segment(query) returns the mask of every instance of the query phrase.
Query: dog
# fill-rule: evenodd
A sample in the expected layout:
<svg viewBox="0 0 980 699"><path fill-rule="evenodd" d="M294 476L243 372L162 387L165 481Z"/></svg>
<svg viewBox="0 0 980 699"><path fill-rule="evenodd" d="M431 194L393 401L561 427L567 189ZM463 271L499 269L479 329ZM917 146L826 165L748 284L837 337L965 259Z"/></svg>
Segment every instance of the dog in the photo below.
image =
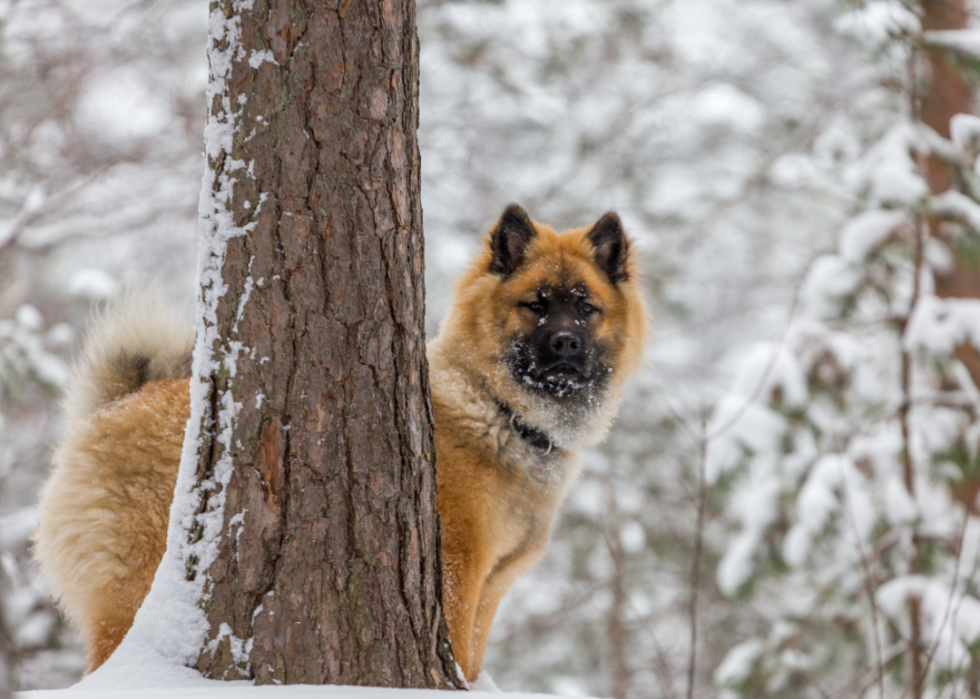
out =
<svg viewBox="0 0 980 699"><path fill-rule="evenodd" d="M511 204L492 229L473 265L460 278L453 302L436 337L428 346L437 461L437 507L442 521L445 612L454 654L468 682L479 676L489 631L499 602L514 581L539 560L545 550L558 507L578 473L578 450L602 440L618 409L627 378L640 367L648 320L629 240L616 213L607 213L592 226L557 234L552 228L532 221L521 207Z"/></svg>
<svg viewBox="0 0 980 699"><path fill-rule="evenodd" d="M442 523L445 612L454 654L468 682L477 679L494 613L505 591L543 555L557 509L578 471L578 450L602 439L616 413L627 379L641 364L647 319L630 243L616 214L608 213L592 226L561 233L532 221L520 206L510 205L492 228L480 254L458 283L454 300L437 337L427 346L437 454L437 507ZM188 325L152 295L130 295L94 321L65 393L66 435L54 456L55 469L41 492L34 553L64 612L80 628L91 671L104 663L122 640L150 586L166 547L167 526L189 409L190 357L194 339Z"/></svg>

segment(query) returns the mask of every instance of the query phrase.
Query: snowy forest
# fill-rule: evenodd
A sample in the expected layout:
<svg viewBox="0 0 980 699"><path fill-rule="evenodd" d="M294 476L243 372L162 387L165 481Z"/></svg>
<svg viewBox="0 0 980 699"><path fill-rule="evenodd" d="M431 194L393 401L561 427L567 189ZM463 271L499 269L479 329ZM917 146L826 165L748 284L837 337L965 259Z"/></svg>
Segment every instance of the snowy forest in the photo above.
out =
<svg viewBox="0 0 980 699"><path fill-rule="evenodd" d="M588 225L608 210L619 213L641 256L643 284L654 322L645 361L604 444L583 453L583 472L563 505L546 555L503 599L483 664L501 690L626 699L698 697L980 697L980 117L974 116L980 81L980 4L949 0L419 0L421 189L425 239L426 331L433 338L451 299L453 282L504 207L514 201L557 230ZM63 425L59 401L90 314L128 287L156 284L189 315L195 298L208 66L207 0L0 0L0 609L14 653L13 689L57 689L77 683L86 667L78 635L59 614L30 554L36 503Z"/></svg>

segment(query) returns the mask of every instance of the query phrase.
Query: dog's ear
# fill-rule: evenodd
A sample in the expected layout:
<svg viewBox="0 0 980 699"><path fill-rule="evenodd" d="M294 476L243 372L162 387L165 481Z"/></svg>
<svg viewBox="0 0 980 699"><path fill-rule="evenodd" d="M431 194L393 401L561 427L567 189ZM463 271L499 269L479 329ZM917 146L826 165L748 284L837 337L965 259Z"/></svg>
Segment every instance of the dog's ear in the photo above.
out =
<svg viewBox="0 0 980 699"><path fill-rule="evenodd" d="M604 272L613 284L617 284L628 279L628 272L629 242L623 229L621 221L617 214L613 212L608 212L599 219L586 236L593 246L596 265Z"/></svg>
<svg viewBox="0 0 980 699"><path fill-rule="evenodd" d="M490 272L507 277L519 267L523 260L528 246L537 234L533 224L525 211L518 204L512 204L507 207L490 235L490 244L492 252L492 260L489 268Z"/></svg>

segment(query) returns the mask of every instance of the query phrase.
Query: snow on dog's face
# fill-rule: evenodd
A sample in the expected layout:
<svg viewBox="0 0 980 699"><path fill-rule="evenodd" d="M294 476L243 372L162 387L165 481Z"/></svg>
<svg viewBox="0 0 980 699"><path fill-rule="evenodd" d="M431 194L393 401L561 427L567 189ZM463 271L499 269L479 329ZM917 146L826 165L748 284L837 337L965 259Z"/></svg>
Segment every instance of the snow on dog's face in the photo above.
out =
<svg viewBox="0 0 980 699"><path fill-rule="evenodd" d="M567 405L586 401L594 404L611 384L620 384L639 364L645 330L645 312L630 251L630 242L617 215L609 212L591 227L570 230L559 234L549 227L533 222L520 206L510 205L493 228L474 267L462 279L458 290L467 333L476 360L501 398L517 389Z"/></svg>

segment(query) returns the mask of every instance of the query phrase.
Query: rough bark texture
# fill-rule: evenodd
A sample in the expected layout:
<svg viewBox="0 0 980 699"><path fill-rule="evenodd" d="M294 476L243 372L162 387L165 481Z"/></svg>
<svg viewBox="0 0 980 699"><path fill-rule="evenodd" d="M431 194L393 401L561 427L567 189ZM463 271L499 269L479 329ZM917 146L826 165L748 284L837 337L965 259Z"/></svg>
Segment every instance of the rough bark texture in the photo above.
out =
<svg viewBox="0 0 980 699"><path fill-rule="evenodd" d="M229 390L239 405L232 435L234 471L226 490L224 533L218 557L208 570L209 597L204 602L212 630L197 667L209 677L271 682L450 688L458 685L441 605L441 561L435 498L433 430L424 349L423 250L417 122L418 58L414 0L323 2L312 0L257 0L253 3L221 1L217 6L229 17L240 9L242 46L226 82L232 105L241 106L232 157L211 165L235 181L231 206L237 224L250 232L229 242L223 276L229 288L219 307L217 325L232 351L241 342L234 375L213 375L213 396ZM222 447L213 438L199 458L199 483L211 477Z"/></svg>

